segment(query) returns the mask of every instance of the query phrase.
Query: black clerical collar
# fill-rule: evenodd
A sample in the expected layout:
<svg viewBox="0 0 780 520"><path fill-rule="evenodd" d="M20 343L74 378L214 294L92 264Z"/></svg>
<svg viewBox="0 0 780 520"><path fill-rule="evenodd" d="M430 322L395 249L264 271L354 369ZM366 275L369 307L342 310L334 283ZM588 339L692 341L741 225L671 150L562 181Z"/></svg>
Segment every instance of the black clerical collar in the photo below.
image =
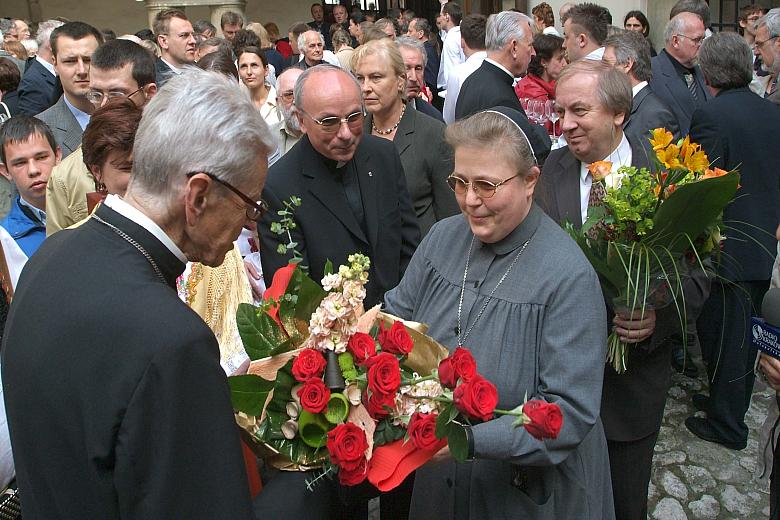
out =
<svg viewBox="0 0 780 520"><path fill-rule="evenodd" d="M664 48L661 52L666 53L674 67L679 75L690 74L695 74L695 68L689 68L684 66L669 53Z"/></svg>
<svg viewBox="0 0 780 520"><path fill-rule="evenodd" d="M505 255L519 248L533 236L539 226L541 221L542 211L535 203L533 203L526 218L511 232L504 239L492 244L484 244L483 247L490 247L496 255Z"/></svg>
<svg viewBox="0 0 780 520"><path fill-rule="evenodd" d="M343 161L339 161L326 157L319 152L315 149L314 151L321 159L331 172L338 173L341 168L346 165L349 161L345 162Z"/></svg>
<svg viewBox="0 0 780 520"><path fill-rule="evenodd" d="M186 264L180 260L159 240L151 232L104 204L100 204L95 212L96 216L125 233L139 244L152 258L160 270L167 284L174 289L176 280L184 272ZM102 226L98 221L93 225ZM139 250L138 254L143 255Z"/></svg>

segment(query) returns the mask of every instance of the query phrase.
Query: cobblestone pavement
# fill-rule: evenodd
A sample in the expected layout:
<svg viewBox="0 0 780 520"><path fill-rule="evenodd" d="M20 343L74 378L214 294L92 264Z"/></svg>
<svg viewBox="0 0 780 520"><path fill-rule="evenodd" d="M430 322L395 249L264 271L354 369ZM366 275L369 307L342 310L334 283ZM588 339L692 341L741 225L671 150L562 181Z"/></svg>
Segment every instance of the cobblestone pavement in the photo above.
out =
<svg viewBox="0 0 780 520"><path fill-rule="evenodd" d="M741 451L733 451L719 445L701 440L688 431L683 422L695 411L692 402L692 395L707 389L705 376L693 379L675 373L666 406L663 423L655 451L652 480L649 491L649 517L656 520L712 520L716 519L765 520L769 518L769 500L768 489L761 489L753 478L756 468L759 430L765 419L768 407L774 404L774 392L762 382L757 381L751 405L745 419L750 431L747 447ZM700 416L704 416L703 412L696 412Z"/></svg>

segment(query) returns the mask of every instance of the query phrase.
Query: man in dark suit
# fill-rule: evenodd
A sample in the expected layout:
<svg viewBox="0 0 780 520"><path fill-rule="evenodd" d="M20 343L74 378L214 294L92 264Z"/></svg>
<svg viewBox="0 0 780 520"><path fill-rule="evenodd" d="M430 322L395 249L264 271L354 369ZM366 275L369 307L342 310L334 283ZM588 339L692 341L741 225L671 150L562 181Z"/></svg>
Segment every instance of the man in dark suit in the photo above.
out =
<svg viewBox="0 0 780 520"><path fill-rule="evenodd" d="M513 11L503 11L488 17L486 29L486 37L487 57L479 68L468 77L462 84L454 113L457 120L482 110L497 106L506 106L526 115L513 88L514 78L519 77L525 73L531 58L534 54L532 43L533 33L527 16ZM506 31L499 33L498 28L508 24L517 29L510 32Z"/></svg>
<svg viewBox="0 0 780 520"><path fill-rule="evenodd" d="M63 87L63 94L57 103L37 116L50 127L57 143L61 147L63 160L80 145L82 133L89 120L89 114L95 109L87 97L89 90L89 73L92 54L103 40L102 35L96 28L82 22L69 22L55 29L52 33L51 39L56 71Z"/></svg>
<svg viewBox="0 0 780 520"><path fill-rule="evenodd" d="M617 312L608 327L614 328L623 341L628 342L627 372L618 375L609 363L605 367L601 414L608 443L616 518L630 520L644 520L647 516L647 490L650 479L653 451L660 429L667 392L671 382L670 349L664 339L680 326L675 310L667 308L658 311L646 310L643 318L626 312ZM605 160L611 162L613 172L621 166L649 167L642 147L625 136L621 126L631 107L631 86L626 76L603 62L580 60L568 66L558 79L556 87L556 102L561 113L561 127L569 145L552 152L545 163L537 188L537 201L552 219L562 224L567 221L580 228L586 217L593 180L587 168L593 162ZM610 100L606 105L602 100L603 96Z"/></svg>
<svg viewBox="0 0 780 520"><path fill-rule="evenodd" d="M192 26L185 13L179 9L165 9L156 15L153 25L153 29L156 41L161 50L161 54L156 63L156 85L161 88L173 75L181 74L181 68L186 65L194 63L196 56L196 41Z"/></svg>
<svg viewBox="0 0 780 520"><path fill-rule="evenodd" d="M51 47L50 38L52 31L64 23L57 21L49 20L40 23L36 39L39 48L35 58L29 61L19 86L19 113L34 116L44 111L54 104L62 93L61 87L56 80L56 73L54 69L54 58Z"/></svg>
<svg viewBox="0 0 780 520"><path fill-rule="evenodd" d="M260 228L264 252L262 256L264 273L269 277L279 268L287 264L290 256L277 254L277 246L288 238L270 232L270 224L276 217L276 213L291 196L301 197L302 205L295 210L296 229L290 232L314 280L321 280L327 260L337 266L346 262L347 257L354 252L362 252L372 259L366 301L367 307L380 302L385 292L397 284L419 241L420 233L410 201L399 156L391 142L362 134L363 117L360 90L352 76L336 67L325 64L306 70L296 83L295 103L304 135L298 143L271 168L264 195L271 208ZM329 126L325 118L345 118L353 116L349 122L336 121L335 126Z"/></svg>
<svg viewBox="0 0 780 520"><path fill-rule="evenodd" d="M704 21L697 15L686 11L674 16L667 25L664 31L666 46L656 57L652 58L652 77L650 84L652 91L665 102L677 119L681 135L687 135L693 112L711 98L711 94L706 87L699 66L694 63L705 35Z"/></svg>
<svg viewBox="0 0 780 520"><path fill-rule="evenodd" d="M400 36L395 40L403 59L407 74L406 93L411 105L418 111L443 122L442 113L431 104L421 97L421 93L425 86L424 75L424 71L427 65L425 50L422 44L417 40L408 36Z"/></svg>
<svg viewBox="0 0 780 520"><path fill-rule="evenodd" d="M324 7L319 3L315 3L311 5L311 12L313 20L307 23L308 26L321 33L327 49L333 51L332 40L331 42L329 27L330 29L330 24L325 19Z"/></svg>
<svg viewBox="0 0 780 520"><path fill-rule="evenodd" d="M218 341L200 317L179 299L175 284L189 260L219 267L243 226L254 228L261 209L257 202L264 181L267 155L277 146L266 125L258 118L251 102L236 90L235 83L216 73L196 70L175 78L146 111L135 140L133 174L124 197L109 196L85 225L50 236L27 264L16 291L2 346L3 385L18 481L25 519L74 518L188 518L192 519L253 518L244 464L225 375L219 363ZM220 99L219 106L200 101L212 95ZM204 143L225 152L215 155Z"/></svg>
<svg viewBox="0 0 780 520"><path fill-rule="evenodd" d="M647 161L651 164L654 153L649 141L653 129L664 128L673 134L675 141L681 137L676 119L666 104L653 93L648 83L652 76L650 50L650 46L646 38L640 33L633 31L627 31L613 35L605 41L604 61L627 74L632 87L633 100L630 114L623 125L623 130L629 140L642 146Z"/></svg>
<svg viewBox="0 0 780 520"><path fill-rule="evenodd" d="M777 242L773 233L780 221L780 175L776 163L776 152L780 147L780 108L750 91L748 86L752 78L751 52L744 40L734 33L718 33L705 41L699 53L699 62L708 85L716 96L693 114L690 139L702 145L714 167L726 170L739 169L741 186L735 198L724 210L723 219L728 237L715 263L716 277L712 279L712 288L697 325L703 354L710 382L708 400L700 396L696 400L707 413L707 419L691 417L686 420L687 428L702 439L719 443L731 449L744 449L749 431L743 419L750 402L754 382L753 365L756 352L747 339L751 315L760 315L759 305L768 287Z"/></svg>

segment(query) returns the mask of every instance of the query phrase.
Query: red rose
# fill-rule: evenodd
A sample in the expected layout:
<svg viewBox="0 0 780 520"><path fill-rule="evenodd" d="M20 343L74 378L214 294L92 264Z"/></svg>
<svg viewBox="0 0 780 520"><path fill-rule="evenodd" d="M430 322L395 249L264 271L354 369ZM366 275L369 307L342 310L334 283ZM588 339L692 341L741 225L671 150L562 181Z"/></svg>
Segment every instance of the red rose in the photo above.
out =
<svg viewBox="0 0 780 520"><path fill-rule="evenodd" d="M370 416L375 420L380 420L390 414L390 412L387 408L393 409L395 405L395 394L388 394L386 395L373 392L369 398L364 394L363 402Z"/></svg>
<svg viewBox="0 0 780 520"><path fill-rule="evenodd" d="M340 484L347 486L354 486L363 482L367 476L367 461L364 457L359 465L353 470L349 470L342 468L339 469L338 475Z"/></svg>
<svg viewBox="0 0 780 520"><path fill-rule="evenodd" d="M356 363L361 364L365 362L369 358L376 354L376 345L373 337L368 334L358 332L352 335L348 343L347 348L354 358Z"/></svg>
<svg viewBox="0 0 780 520"><path fill-rule="evenodd" d="M435 434L437 414L433 413L427 414L416 412L411 417L408 427L409 437L416 447L420 449L431 449L435 447L439 441Z"/></svg>
<svg viewBox="0 0 780 520"><path fill-rule="evenodd" d="M315 414L324 411L330 398L330 390L324 384L321 378L311 378L306 380L297 393L300 399L301 406L306 410Z"/></svg>
<svg viewBox="0 0 780 520"><path fill-rule="evenodd" d="M326 366L326 361L324 357L319 351L309 348L301 351L295 359L292 366L292 374L298 382L304 382L311 378L321 378Z"/></svg>
<svg viewBox="0 0 780 520"><path fill-rule="evenodd" d="M486 421L491 419L498 402L498 396L496 387L489 381L480 375L476 375L471 380L463 382L456 387L453 396L453 400L456 407L460 412L469 417Z"/></svg>
<svg viewBox="0 0 780 520"><path fill-rule="evenodd" d="M380 322L380 331L379 338L383 351L404 356L409 354L412 350L414 346L413 340L406 329L405 325L401 321L396 321L389 330L385 330L382 322Z"/></svg>
<svg viewBox="0 0 780 520"><path fill-rule="evenodd" d="M338 465L340 470L354 471L358 469L361 465L365 465L365 454L368 449L368 444L365 431L354 423L347 422L337 426L327 433L327 448L330 456L331 462Z"/></svg>
<svg viewBox="0 0 780 520"><path fill-rule="evenodd" d="M531 435L540 440L546 438L556 439L562 426L563 419L561 411L558 405L540 400L532 400L527 402L523 406L523 413L531 419L531 423L523 425Z"/></svg>
<svg viewBox="0 0 780 520"><path fill-rule="evenodd" d="M476 362L469 350L458 346L455 351L451 355L440 362L438 373L440 382L446 388L454 389L457 385L458 378L464 381L470 381L477 373Z"/></svg>
<svg viewBox="0 0 780 520"><path fill-rule="evenodd" d="M401 381L400 366L397 358L393 355L386 352L382 352L367 360L365 364L368 368L367 378L368 380L368 386L372 393L376 393L384 395L394 395L400 387Z"/></svg>

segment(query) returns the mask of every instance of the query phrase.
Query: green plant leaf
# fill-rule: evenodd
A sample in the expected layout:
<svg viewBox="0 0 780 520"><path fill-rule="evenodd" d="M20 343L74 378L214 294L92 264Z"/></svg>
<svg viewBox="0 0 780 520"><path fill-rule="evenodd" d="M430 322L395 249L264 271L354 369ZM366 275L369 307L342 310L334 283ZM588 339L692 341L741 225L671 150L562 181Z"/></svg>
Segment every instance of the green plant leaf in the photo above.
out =
<svg viewBox="0 0 780 520"><path fill-rule="evenodd" d="M450 451L453 457L457 462L462 463L466 461L468 457L468 442L464 427L455 423L451 423L449 434L447 438Z"/></svg>
<svg viewBox="0 0 780 520"><path fill-rule="evenodd" d="M436 419L435 436L439 439L447 437L450 427L451 420L450 416L454 407L453 403L448 403L441 411Z"/></svg>
<svg viewBox="0 0 780 520"><path fill-rule="evenodd" d="M394 425L391 420L386 418L379 422L376 427L374 434L374 444L378 446L384 445L395 441L404 437L407 430L399 426Z"/></svg>
<svg viewBox="0 0 780 520"><path fill-rule="evenodd" d="M266 380L256 375L249 374L228 377L228 381L231 392L231 399L234 409L252 416L260 416L269 392L274 386L274 382Z"/></svg>
<svg viewBox="0 0 780 520"><path fill-rule="evenodd" d="M236 317L237 324L241 338L248 356L252 360L262 359L271 355L275 348L288 339L276 322L265 312L249 304L241 303L238 307Z"/></svg>
<svg viewBox="0 0 780 520"><path fill-rule="evenodd" d="M329 259L327 259L324 268L324 275L327 276L331 274L333 274L333 265L332 261Z"/></svg>

